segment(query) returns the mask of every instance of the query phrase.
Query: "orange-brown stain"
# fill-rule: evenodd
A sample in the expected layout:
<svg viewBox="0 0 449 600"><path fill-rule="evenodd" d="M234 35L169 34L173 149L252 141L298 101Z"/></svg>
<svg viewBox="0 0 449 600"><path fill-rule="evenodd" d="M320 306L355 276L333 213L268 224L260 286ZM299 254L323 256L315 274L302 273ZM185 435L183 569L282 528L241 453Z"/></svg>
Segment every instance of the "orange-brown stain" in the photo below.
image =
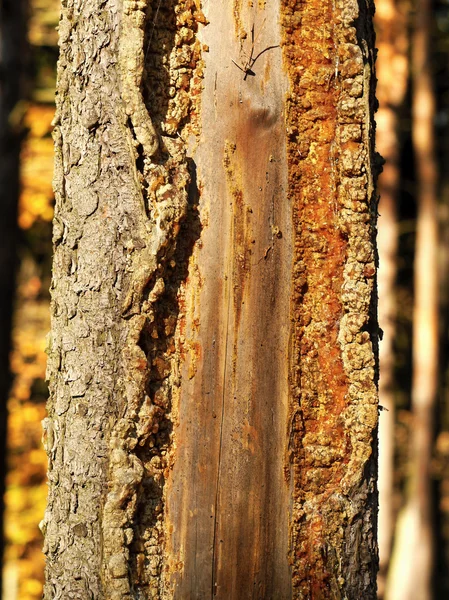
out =
<svg viewBox="0 0 449 600"><path fill-rule="evenodd" d="M291 89L287 104L287 145L290 198L292 202L295 234L295 250L291 312L293 321L291 361L290 447L289 468L291 474L294 498L301 504L309 499L314 501L315 513L307 516L307 525L301 515L292 514L292 553L294 587L301 596L314 599L331 598L325 553L328 524L319 515L319 509L337 489L344 474L350 445L341 415L347 406L348 380L344 370L338 339L339 321L344 311L341 297L347 242L339 227L338 215L337 183L334 165L337 118L338 88L332 84L336 59L336 48L332 24L336 17L330 0L312 0L306 4L296 0L282 0L283 47L285 66L289 76ZM323 447L322 439L329 445Z"/></svg>
<svg viewBox="0 0 449 600"><path fill-rule="evenodd" d="M232 264L232 290L235 320L235 336L237 337L240 323L246 286L250 273L252 252L251 247L252 236L250 227L252 210L244 203L242 174L239 166L241 162L238 156L238 147L234 144L226 142L223 160L228 188L232 202L232 254L231 258Z"/></svg>

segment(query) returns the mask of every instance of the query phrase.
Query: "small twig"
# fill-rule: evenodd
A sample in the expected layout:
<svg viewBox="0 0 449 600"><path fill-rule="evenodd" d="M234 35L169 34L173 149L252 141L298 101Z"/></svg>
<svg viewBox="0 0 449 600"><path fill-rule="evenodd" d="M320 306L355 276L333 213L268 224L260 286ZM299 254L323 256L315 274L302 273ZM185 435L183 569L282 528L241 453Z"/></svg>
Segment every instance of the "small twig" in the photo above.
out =
<svg viewBox="0 0 449 600"><path fill-rule="evenodd" d="M279 45L273 45L267 47L261 51L254 57L255 44L254 37L254 23L251 29L251 52L249 57L247 61L242 66L237 63L231 59L234 65L241 70L244 74L244 81L247 79L248 75L255 76L255 72L253 71L253 67L256 62L261 55L268 51L272 49L279 48Z"/></svg>

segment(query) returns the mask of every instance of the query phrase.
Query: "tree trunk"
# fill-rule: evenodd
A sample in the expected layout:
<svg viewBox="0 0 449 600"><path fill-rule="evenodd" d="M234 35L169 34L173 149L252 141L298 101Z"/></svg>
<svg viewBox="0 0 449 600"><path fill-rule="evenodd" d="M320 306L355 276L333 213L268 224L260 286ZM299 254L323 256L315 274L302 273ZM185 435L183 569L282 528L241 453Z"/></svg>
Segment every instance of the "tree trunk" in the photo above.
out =
<svg viewBox="0 0 449 600"><path fill-rule="evenodd" d="M391 577L388 584L388 598L396 600L429 600L432 596L432 576L434 565L434 543L432 529L431 461L433 449L433 428L438 379L438 260L437 171L434 132L435 101L432 83L430 61L430 40L432 17L432 0L418 0L412 42L412 73L413 77L412 122L413 143L417 169L418 205L414 273L413 354L412 402L413 426L411 445L411 462L406 504L402 511L398 523Z"/></svg>
<svg viewBox="0 0 449 600"><path fill-rule="evenodd" d="M380 367L379 402L386 410L380 417L379 430L379 555L380 563L379 580L379 597L383 597L387 572L390 559L392 538L394 527L393 498L395 410L394 397L395 386L394 375L394 341L396 333L396 289L398 237L397 204L400 178L399 167L398 112L403 103L408 83L408 8L399 0L377 0L375 22L377 36L378 58L376 67L378 79L377 93L379 108L376 118L377 128L376 133L377 147L385 161L385 167L379 181L379 227L378 240L379 262L378 280L379 296L379 322L383 332L379 358Z"/></svg>
<svg viewBox="0 0 449 600"><path fill-rule="evenodd" d="M45 440L50 462L50 495L45 519L47 566L46 598L253 598L376 598L376 529L377 329L374 291L376 198L374 188L372 3L352 0L264 3L213 3L204 14L193 0L144 3L91 0L62 6L56 126L56 211L51 343L49 349L50 398Z"/></svg>

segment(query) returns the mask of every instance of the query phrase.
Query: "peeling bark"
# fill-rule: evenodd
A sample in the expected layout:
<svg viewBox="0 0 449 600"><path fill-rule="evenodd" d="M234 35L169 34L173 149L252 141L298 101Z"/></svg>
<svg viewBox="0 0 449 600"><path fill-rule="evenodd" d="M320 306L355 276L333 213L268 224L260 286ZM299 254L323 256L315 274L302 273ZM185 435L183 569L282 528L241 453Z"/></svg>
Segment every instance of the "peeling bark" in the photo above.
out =
<svg viewBox="0 0 449 600"><path fill-rule="evenodd" d="M85 4L69 3L63 7L55 137L57 152L53 324L49 354L50 396L45 443L50 461L50 496L45 520L47 564L46 598L350 598L375 598L376 549L375 444L377 424L375 278L375 211L373 132L373 46L370 2L342 2L215 3L204 8L190 0L116 3L91 0Z"/></svg>

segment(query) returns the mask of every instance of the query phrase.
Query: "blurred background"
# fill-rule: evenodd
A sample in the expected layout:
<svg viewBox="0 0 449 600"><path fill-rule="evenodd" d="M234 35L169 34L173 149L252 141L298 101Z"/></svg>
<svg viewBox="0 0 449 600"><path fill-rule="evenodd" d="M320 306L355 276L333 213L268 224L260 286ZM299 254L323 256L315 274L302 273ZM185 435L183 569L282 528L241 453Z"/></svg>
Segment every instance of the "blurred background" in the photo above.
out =
<svg viewBox="0 0 449 600"><path fill-rule="evenodd" d="M449 598L449 0L377 0L375 21L378 53L377 68L378 83L377 148L386 161L379 183L379 321L384 334L380 347L380 417L379 540L380 552L379 597L385 600L428 600ZM7 452L0 479L4 483L4 527L3 600L36 600L42 596L43 569L42 540L38 525L43 516L46 497L46 456L41 444L41 421L44 417L47 388L45 381L45 348L49 322L49 299L51 247L53 145L51 135L54 100L59 0L2 0L0 7L0 257L0 373L10 372L10 377L0 376L0 411L0 441L6 439Z"/></svg>

